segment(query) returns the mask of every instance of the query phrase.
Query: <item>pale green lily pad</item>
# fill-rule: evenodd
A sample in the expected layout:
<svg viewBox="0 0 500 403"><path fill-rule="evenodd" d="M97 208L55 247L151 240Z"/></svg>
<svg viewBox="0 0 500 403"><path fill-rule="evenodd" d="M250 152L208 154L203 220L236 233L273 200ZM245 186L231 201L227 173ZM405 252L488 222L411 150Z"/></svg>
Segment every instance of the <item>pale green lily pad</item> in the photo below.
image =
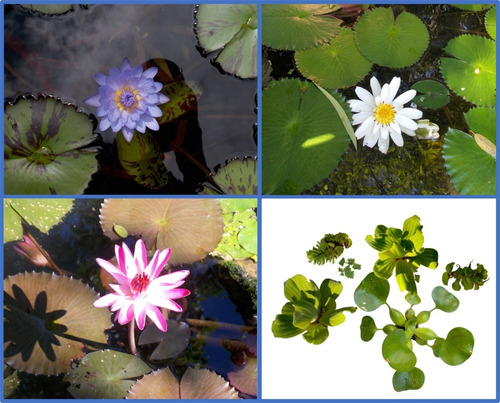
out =
<svg viewBox="0 0 500 403"><path fill-rule="evenodd" d="M16 211L30 224L35 226L42 232L47 233L55 225L60 222L65 215L70 211L73 205L73 199L4 199L4 243L12 241L23 239L23 230L21 224L21 219Z"/></svg>
<svg viewBox="0 0 500 403"><path fill-rule="evenodd" d="M138 341L138 345L143 345L155 343L159 343L149 358L152 360L163 360L174 357L184 351L188 345L191 337L191 332L189 326L184 322L173 320L167 320L167 331L163 332L154 325L147 326L141 333Z"/></svg>
<svg viewBox="0 0 500 403"><path fill-rule="evenodd" d="M392 378L393 386L395 391L399 392L407 390L416 390L420 389L423 385L425 381L425 376L423 371L416 367L411 370L407 372L402 372L396 371Z"/></svg>
<svg viewBox="0 0 500 403"><path fill-rule="evenodd" d="M490 4L452 4L452 6L459 8L466 11L481 11L489 8L493 6Z"/></svg>
<svg viewBox="0 0 500 403"><path fill-rule="evenodd" d="M385 303L389 294L390 289L389 282L385 279L380 278L375 275L375 273L369 273L361 282L355 291L354 298L356 305L361 309L368 312L375 310Z"/></svg>
<svg viewBox="0 0 500 403"><path fill-rule="evenodd" d="M486 152L480 147L472 136L461 131L450 128L445 137L445 141L443 147L443 156L445 160L445 166L453 184L457 191L464 195L496 195L496 158Z"/></svg>
<svg viewBox="0 0 500 403"><path fill-rule="evenodd" d="M415 83L411 88L417 91L417 94L413 100L418 106L425 108L433 109L440 108L448 104L450 100L449 96L449 92L447 88L442 84L438 81L429 79L430 80L422 80Z"/></svg>
<svg viewBox="0 0 500 403"><path fill-rule="evenodd" d="M214 61L220 64L224 71L242 78L252 78L257 76L257 4L200 4L196 16L196 33L201 47L207 52L212 52L223 47L223 49Z"/></svg>
<svg viewBox="0 0 500 403"><path fill-rule="evenodd" d="M367 12L359 20L355 27L355 38L360 52L369 60L378 65L395 68L401 68L409 66L417 62L427 48L429 43L429 34L427 29L423 22L413 14L403 11L395 18L393 9L380 7Z"/></svg>
<svg viewBox="0 0 500 403"><path fill-rule="evenodd" d="M342 155L347 149L350 141L349 136L340 117L330 102L313 83L287 79L282 81L272 82L262 93L262 122L263 141L262 148L262 194L296 194L313 186L335 169ZM333 93L346 112L350 116L346 103L337 93Z"/></svg>
<svg viewBox="0 0 500 403"><path fill-rule="evenodd" d="M470 130L475 133L481 134L494 144L496 144L496 107L476 107L463 114L466 120Z"/></svg>
<svg viewBox="0 0 500 403"><path fill-rule="evenodd" d="M487 11L487 12L485 16L485 26L488 33L493 40L496 40L496 8L494 7Z"/></svg>
<svg viewBox="0 0 500 403"><path fill-rule="evenodd" d="M324 15L334 11L339 6L324 4L264 4L262 7L262 40L263 45L276 49L297 50L302 50L321 45L333 39L339 31L340 27L340 21Z"/></svg>
<svg viewBox="0 0 500 403"><path fill-rule="evenodd" d="M96 149L86 147L95 140L92 120L85 114L76 110L76 107L49 96L41 96L37 99L32 97L18 99L16 103L6 105L4 115L4 182L6 194L81 194L87 186L93 173L97 171Z"/></svg>
<svg viewBox="0 0 500 403"><path fill-rule="evenodd" d="M242 160L238 159L233 159L224 166L219 167L216 172L212 177L224 194L233 195L256 195L258 192L258 179L257 172L258 166L256 158L249 157ZM221 193L212 188L210 184L206 184L200 194L210 194L217 195Z"/></svg>
<svg viewBox="0 0 500 403"><path fill-rule="evenodd" d="M392 368L400 372L406 372L411 371L415 367L417 359L414 353L407 345L405 332L401 329L397 329L387 335L382 345L382 355Z"/></svg>
<svg viewBox="0 0 500 403"><path fill-rule="evenodd" d="M22 7L27 9L45 14L49 14L54 15L59 14L63 14L74 9L74 6L71 4L21 4Z"/></svg>
<svg viewBox="0 0 500 403"><path fill-rule="evenodd" d="M470 331L462 327L458 327L451 330L448 334L446 339L441 345L439 351L439 356L446 364L454 366L459 365L466 361L472 354L474 345L474 337Z"/></svg>
<svg viewBox="0 0 500 403"><path fill-rule="evenodd" d="M433 289L432 293L432 297L435 304L436 304L436 308L448 313L453 312L458 309L459 305L459 301L454 295L450 293L444 288L440 286L438 286Z"/></svg>
<svg viewBox="0 0 500 403"><path fill-rule="evenodd" d="M477 105L486 106L494 106L496 98L496 48L495 41L485 37L470 35L461 35L461 36L451 39L444 50L452 57L442 57L440 60L440 70L450 89L463 98Z"/></svg>
<svg viewBox="0 0 500 403"><path fill-rule="evenodd" d="M353 30L346 28L341 28L338 35L329 43L295 53L295 59L298 69L303 76L319 84L324 87L334 89L348 87L354 85L363 79L367 75L370 70L372 63L362 56L355 44Z"/></svg>
<svg viewBox="0 0 500 403"><path fill-rule="evenodd" d="M35 374L54 375L70 371L72 361L85 356L83 351L85 340L106 344L106 337L104 330L112 326L109 310L93 307L99 295L87 285L78 280L68 277L45 273L24 272L7 278L4 282L4 314L5 318L4 327L4 361L15 369Z"/></svg>
<svg viewBox="0 0 500 403"><path fill-rule="evenodd" d="M74 369L70 371L66 378L72 385L67 389L75 399L120 399L125 397L131 387L134 383L134 378L137 378L151 371L151 369L143 360L133 355L111 350L103 350L91 353L82 359Z"/></svg>

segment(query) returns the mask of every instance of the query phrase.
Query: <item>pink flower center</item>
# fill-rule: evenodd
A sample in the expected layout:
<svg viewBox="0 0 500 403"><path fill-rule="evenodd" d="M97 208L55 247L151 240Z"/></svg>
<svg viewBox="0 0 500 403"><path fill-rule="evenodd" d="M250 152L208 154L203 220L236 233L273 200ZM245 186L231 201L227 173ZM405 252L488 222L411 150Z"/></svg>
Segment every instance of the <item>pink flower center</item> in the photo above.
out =
<svg viewBox="0 0 500 403"><path fill-rule="evenodd" d="M133 293L139 292L140 293L147 289L148 285L150 284L150 280L146 274L142 273L143 274L137 274L131 282L130 284L130 288Z"/></svg>

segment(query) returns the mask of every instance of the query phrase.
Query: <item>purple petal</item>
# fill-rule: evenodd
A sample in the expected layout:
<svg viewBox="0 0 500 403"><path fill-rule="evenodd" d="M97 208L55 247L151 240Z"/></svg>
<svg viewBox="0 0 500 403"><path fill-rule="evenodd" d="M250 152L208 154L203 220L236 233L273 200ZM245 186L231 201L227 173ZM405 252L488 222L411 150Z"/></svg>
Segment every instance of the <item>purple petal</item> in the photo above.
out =
<svg viewBox="0 0 500 403"><path fill-rule="evenodd" d="M107 77L107 76L101 73L97 73L94 75L94 79L100 86L106 85Z"/></svg>
<svg viewBox="0 0 500 403"><path fill-rule="evenodd" d="M121 131L124 137L129 144L132 139L134 134L134 130L132 130L127 127L123 127Z"/></svg>
<svg viewBox="0 0 500 403"><path fill-rule="evenodd" d="M152 118L152 120L148 121L150 120L143 119L146 126L150 129L155 131L159 130L159 125L156 119Z"/></svg>
<svg viewBox="0 0 500 403"><path fill-rule="evenodd" d="M122 62L120 68L120 73L124 71L129 70L131 69L131 65L127 57L125 57Z"/></svg>
<svg viewBox="0 0 500 403"><path fill-rule="evenodd" d="M107 129L111 126L111 123L107 117L103 117L100 122L99 125L99 130L102 131L106 130Z"/></svg>
<svg viewBox="0 0 500 403"><path fill-rule="evenodd" d="M158 94L160 98L159 103L160 104L162 104L168 102L170 99L165 95L161 93L159 94Z"/></svg>
<svg viewBox="0 0 500 403"><path fill-rule="evenodd" d="M83 102L87 104L95 107L99 107L101 105L100 100L100 94L95 94L90 97L84 100Z"/></svg>
<svg viewBox="0 0 500 403"><path fill-rule="evenodd" d="M147 78L151 79L157 74L158 70L158 68L154 67L150 67L152 68L149 68L143 72L142 76Z"/></svg>

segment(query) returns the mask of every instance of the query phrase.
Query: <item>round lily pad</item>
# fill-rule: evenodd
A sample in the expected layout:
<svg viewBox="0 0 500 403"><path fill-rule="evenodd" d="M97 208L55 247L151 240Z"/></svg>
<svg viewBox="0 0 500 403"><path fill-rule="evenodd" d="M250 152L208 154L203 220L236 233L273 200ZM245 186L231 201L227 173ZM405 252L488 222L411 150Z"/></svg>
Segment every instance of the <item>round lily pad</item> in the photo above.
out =
<svg viewBox="0 0 500 403"><path fill-rule="evenodd" d="M494 144L496 144L496 108L492 107L476 107L471 109L467 112L464 115L470 130L475 133L481 134Z"/></svg>
<svg viewBox="0 0 500 403"><path fill-rule="evenodd" d="M392 8L379 7L365 13L359 20L355 27L355 36L356 42L361 53L369 60L378 65L395 68L401 68L409 66L417 62L427 48L429 43L429 34L427 29L423 22L416 16L408 12L404 11L399 14L395 17Z"/></svg>
<svg viewBox="0 0 500 403"><path fill-rule="evenodd" d="M425 376L423 371L415 367L410 371L406 372L402 372L396 371L393 377L393 386L395 391L399 392L407 390L415 390L420 389L423 385L425 381Z"/></svg>
<svg viewBox="0 0 500 403"><path fill-rule="evenodd" d="M262 7L262 43L266 46L277 49L296 50L302 50L318 46L329 41L336 36L340 28L340 21L325 15L334 11L336 6L325 4L264 4Z"/></svg>
<svg viewBox="0 0 500 403"><path fill-rule="evenodd" d="M472 35L462 35L450 40L445 49L448 54L453 57L442 57L440 60L440 70L450 89L463 98L477 105L488 106L494 106L496 98L496 48L495 41L485 37Z"/></svg>
<svg viewBox="0 0 500 403"><path fill-rule="evenodd" d="M295 53L295 59L297 67L303 76L325 87L334 89L348 87L358 83L361 79L367 75L372 65L372 63L362 56L355 44L353 30L346 28L341 28L338 35L329 43Z"/></svg>
<svg viewBox="0 0 500 403"><path fill-rule="evenodd" d="M454 366L455 365L459 365L466 361L472 354L474 345L474 337L470 331L462 327L458 327L451 330L448 334L446 339L441 345L439 351L439 356L446 364Z"/></svg>
<svg viewBox="0 0 500 403"><path fill-rule="evenodd" d="M41 96L38 98L30 97L18 99L15 104L7 104L5 108L4 121L5 144L4 149L4 181L6 194L81 194L87 186L93 173L97 170L96 148L84 148L94 141L93 122L85 113L77 111L74 106L48 96Z"/></svg>
<svg viewBox="0 0 500 403"><path fill-rule="evenodd" d="M112 228L117 224L125 228L128 234L140 236L148 249L162 249L171 248L172 252L168 264L192 263L202 259L215 249L221 240L224 230L221 206L218 200L214 199L106 199L102 204L100 212L101 226L104 234L113 240L120 239Z"/></svg>
<svg viewBox="0 0 500 403"><path fill-rule="evenodd" d="M449 92L447 88L437 80L428 80L422 80L415 83L411 88L417 91L417 94L413 100L418 106L425 108L433 109L440 108L444 106L449 103Z"/></svg>
<svg viewBox="0 0 500 403"><path fill-rule="evenodd" d="M237 158L230 161L224 166L219 167L216 171L217 173L212 176L214 180L222 191L226 194L231 195L256 195L258 192L258 181L257 170L258 166L256 158L249 157L242 160ZM212 194L217 195L221 193L212 188L210 184L205 185L201 194Z"/></svg>
<svg viewBox="0 0 500 403"><path fill-rule="evenodd" d="M463 10L470 11L481 11L489 8L493 6L490 4L452 4L452 6L459 8Z"/></svg>
<svg viewBox="0 0 500 403"><path fill-rule="evenodd" d="M389 294L390 289L389 282L385 279L380 278L375 275L375 273L369 273L361 282L355 291L354 298L356 305L361 309L368 312L375 310L385 303Z"/></svg>
<svg viewBox="0 0 500 403"><path fill-rule="evenodd" d="M5 362L15 369L35 374L53 375L70 371L71 362L84 356L83 348L86 340L102 343L107 342L104 330L112 326L109 311L94 307L93 303L99 297L96 292L80 281L69 277L45 273L24 272L7 278L4 282L4 344L5 348L4 353Z"/></svg>
<svg viewBox="0 0 500 403"><path fill-rule="evenodd" d="M444 287L438 286L433 289L432 293L432 297L437 309L439 309L445 312L454 312L459 306L459 300L452 294L448 292Z"/></svg>
<svg viewBox="0 0 500 403"><path fill-rule="evenodd" d="M56 15L57 14L63 14L74 9L74 6L71 4L21 4L21 7L34 11L46 14Z"/></svg>
<svg viewBox="0 0 500 403"><path fill-rule="evenodd" d="M350 139L341 118L332 104L314 84L294 79L272 82L262 93L262 130L263 134L262 155L262 194L296 194L313 186L335 169L343 153L347 150ZM344 110L348 110L346 103L337 93L333 94Z"/></svg>
<svg viewBox="0 0 500 403"><path fill-rule="evenodd" d="M201 4L198 8L196 16L197 22L195 30L201 47L208 53L223 48L215 60L225 71L241 78L252 78L257 76L257 4Z"/></svg>
<svg viewBox="0 0 500 403"><path fill-rule="evenodd" d="M494 7L487 11L485 15L485 26L488 33L493 40L496 40L496 8Z"/></svg>
<svg viewBox="0 0 500 403"><path fill-rule="evenodd" d="M167 320L167 325L168 331L164 332L159 329L154 325L147 326L141 333L138 341L138 345L143 345L155 343L159 343L155 350L153 352L150 357L151 360L163 360L174 357L181 353L188 346L191 336L191 332L189 326L184 322L173 320Z"/></svg>
<svg viewBox="0 0 500 403"><path fill-rule="evenodd" d="M453 184L457 191L464 195L496 195L496 158L491 155L480 147L475 140L474 137L459 130L449 128L445 137L445 141L443 147L443 155L447 171L451 178Z"/></svg>
<svg viewBox="0 0 500 403"><path fill-rule="evenodd" d="M257 385L258 363L256 357L248 357L246 364L244 364L243 368L239 368L238 370L229 372L228 375L231 384L236 388L243 393L254 396L258 395L257 394Z"/></svg>

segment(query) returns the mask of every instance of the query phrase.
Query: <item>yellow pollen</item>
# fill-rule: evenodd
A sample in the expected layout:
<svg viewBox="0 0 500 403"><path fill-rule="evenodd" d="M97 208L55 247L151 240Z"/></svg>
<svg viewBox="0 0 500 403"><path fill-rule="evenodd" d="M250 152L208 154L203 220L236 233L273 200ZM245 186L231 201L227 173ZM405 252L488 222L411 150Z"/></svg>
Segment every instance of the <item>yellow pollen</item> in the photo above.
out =
<svg viewBox="0 0 500 403"><path fill-rule="evenodd" d="M123 88L119 90L115 91L115 97L114 99L120 111L126 110L128 112L133 108L138 107L138 101L143 98L138 95L139 91L136 89L132 91L128 85Z"/></svg>
<svg viewBox="0 0 500 403"><path fill-rule="evenodd" d="M375 108L374 113L374 117L377 123L381 124L382 125L388 125L394 121L395 112L393 106L389 104L382 103Z"/></svg>

